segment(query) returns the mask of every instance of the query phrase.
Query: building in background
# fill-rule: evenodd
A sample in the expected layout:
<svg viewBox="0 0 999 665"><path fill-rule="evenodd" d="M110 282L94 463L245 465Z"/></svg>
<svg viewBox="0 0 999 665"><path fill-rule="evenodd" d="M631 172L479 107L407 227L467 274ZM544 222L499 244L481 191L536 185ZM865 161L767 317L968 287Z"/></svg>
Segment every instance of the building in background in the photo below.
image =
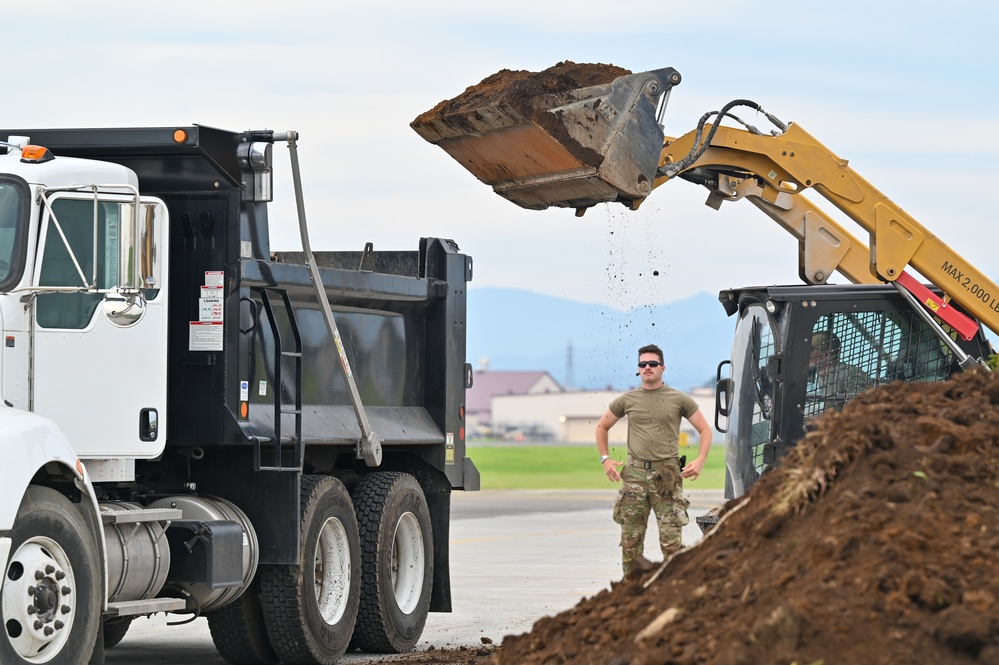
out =
<svg viewBox="0 0 999 665"><path fill-rule="evenodd" d="M492 439L583 444L595 444L594 428L610 402L623 391L601 390L566 390L546 371L497 371L481 368L474 372L472 388L466 392L466 430L468 440ZM709 423L714 423L714 391L710 388L698 388L686 391L693 397ZM612 429L610 442L613 446L626 444L627 425L625 421ZM681 424L681 442L697 440L695 429L684 419ZM722 436L716 431L714 442L722 442Z"/></svg>
<svg viewBox="0 0 999 665"><path fill-rule="evenodd" d="M513 434L513 438L522 438L532 440L595 445L595 428L610 402L623 391L563 391L556 393L514 394L498 394L492 397L491 417L494 430ZM700 388L688 391L709 423L714 423L714 392L709 388ZM627 427L627 417L610 430L610 445L622 445L626 443ZM696 443L697 437L696 431L687 420L681 420L681 443L688 441ZM720 442L723 436L716 430L712 441ZM527 436L528 432L534 432L537 436Z"/></svg>
<svg viewBox="0 0 999 665"><path fill-rule="evenodd" d="M506 438L513 434L508 430L498 428L492 417L493 399L498 396L517 395L544 395L564 392L562 386L546 371L494 371L486 369L478 369L473 372L472 388L466 391L466 429L468 438Z"/></svg>

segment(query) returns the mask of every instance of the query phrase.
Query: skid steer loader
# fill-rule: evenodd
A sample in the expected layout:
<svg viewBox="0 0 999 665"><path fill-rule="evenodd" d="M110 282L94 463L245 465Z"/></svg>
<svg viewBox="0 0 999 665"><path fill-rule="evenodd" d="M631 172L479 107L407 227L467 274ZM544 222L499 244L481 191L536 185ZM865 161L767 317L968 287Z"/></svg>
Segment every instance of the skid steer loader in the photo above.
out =
<svg viewBox="0 0 999 665"><path fill-rule="evenodd" d="M661 122L671 90L682 80L675 68L620 75L616 67L563 63L537 74L507 73L511 84L504 88L496 77L419 116L411 125L420 136L442 148L498 194L524 208L573 207L579 216L596 204L617 202L636 210L653 189L677 178L708 188L707 205L716 209L724 202L746 199L799 240L799 285L724 290L719 297L728 314L737 316L731 359L718 365L715 424L727 436L726 498L740 496L800 438L813 417L885 382L941 380L970 367L983 367L993 352L982 327L999 334L999 287L860 176L847 163L794 123L786 123L749 100L737 100L704 115L691 131L677 138L665 137ZM866 245L803 193L812 190L869 233ZM767 133L741 120L733 111L742 106L762 115L773 127ZM826 283L836 270L852 283L838 286ZM594 84L574 86L573 76L582 70ZM532 75L545 85L528 85Z"/></svg>

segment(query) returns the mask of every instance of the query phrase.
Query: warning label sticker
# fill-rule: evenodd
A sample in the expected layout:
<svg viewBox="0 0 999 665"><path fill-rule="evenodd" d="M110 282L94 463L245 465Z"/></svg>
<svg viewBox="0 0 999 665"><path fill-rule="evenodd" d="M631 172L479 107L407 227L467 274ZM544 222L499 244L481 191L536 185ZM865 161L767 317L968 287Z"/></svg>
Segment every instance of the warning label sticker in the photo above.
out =
<svg viewBox="0 0 999 665"><path fill-rule="evenodd" d="M220 288L224 286L224 271L205 271L205 286L219 287Z"/></svg>
<svg viewBox="0 0 999 665"><path fill-rule="evenodd" d="M189 351L219 351L223 350L223 334L224 324L220 321L216 322L210 321L191 321L189 327Z"/></svg>
<svg viewBox="0 0 999 665"><path fill-rule="evenodd" d="M201 298L199 301L199 321L206 322L223 322L223 302L221 298Z"/></svg>

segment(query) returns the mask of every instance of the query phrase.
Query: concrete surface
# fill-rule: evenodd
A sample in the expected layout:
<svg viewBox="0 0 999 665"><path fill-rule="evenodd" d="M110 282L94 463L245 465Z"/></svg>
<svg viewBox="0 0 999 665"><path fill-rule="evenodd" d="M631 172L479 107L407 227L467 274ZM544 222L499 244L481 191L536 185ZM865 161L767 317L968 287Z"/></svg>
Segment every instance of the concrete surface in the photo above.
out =
<svg viewBox="0 0 999 665"><path fill-rule="evenodd" d="M479 645L483 636L499 643L505 635L527 633L537 619L563 611L604 589L621 576L618 526L610 519L615 490L496 490L470 493L456 492L452 500L451 559L453 613L431 613L418 649ZM215 651L205 618L183 625L167 625L184 617L137 618L121 643L107 652L107 664L150 664L219 665L225 662ZM693 518L724 502L720 491L689 491L691 523L684 530L684 543L689 546L701 538ZM651 560L662 560L652 525L646 541L646 556ZM342 658L341 663L374 663L382 657L352 653Z"/></svg>

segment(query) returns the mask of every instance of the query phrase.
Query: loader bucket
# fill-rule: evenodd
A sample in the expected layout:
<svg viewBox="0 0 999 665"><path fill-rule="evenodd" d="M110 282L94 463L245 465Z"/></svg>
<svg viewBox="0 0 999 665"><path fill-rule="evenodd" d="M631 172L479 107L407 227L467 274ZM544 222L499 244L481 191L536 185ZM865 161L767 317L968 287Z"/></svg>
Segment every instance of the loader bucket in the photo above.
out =
<svg viewBox="0 0 999 665"><path fill-rule="evenodd" d="M650 194L665 136L656 116L660 98L681 81L679 73L670 68L635 74L607 65L588 65L608 69L613 76L598 84L560 89L573 78L550 76L557 68L575 63L563 63L537 74L504 70L425 113L410 124L426 140L439 146L498 194L527 209L543 209L553 206L582 209L599 203L619 201L627 205Z"/></svg>

